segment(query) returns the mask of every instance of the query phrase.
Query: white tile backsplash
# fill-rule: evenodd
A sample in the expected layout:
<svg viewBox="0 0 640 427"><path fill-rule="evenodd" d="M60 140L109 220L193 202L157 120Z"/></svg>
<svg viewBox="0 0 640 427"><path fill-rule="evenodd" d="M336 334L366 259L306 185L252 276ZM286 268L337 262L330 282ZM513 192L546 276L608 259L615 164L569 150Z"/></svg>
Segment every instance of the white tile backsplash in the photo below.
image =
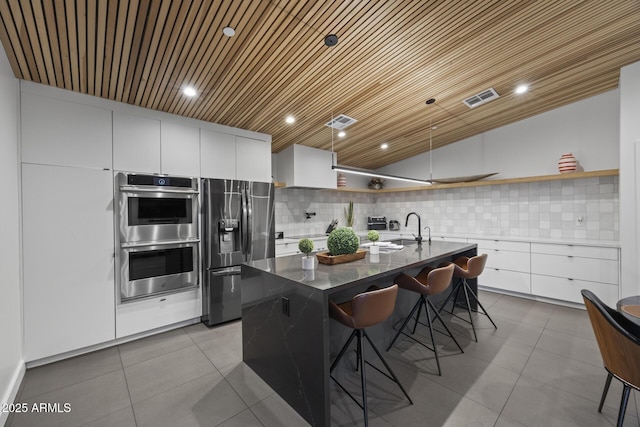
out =
<svg viewBox="0 0 640 427"><path fill-rule="evenodd" d="M337 218L344 225L344 209L350 200L354 201L356 220L354 228L357 232L366 230L367 216L383 216L400 221L402 231L406 215L414 210L420 214L423 226L429 225L433 235L472 234L576 240L598 240L619 241L619 213L618 176L607 176L555 181L544 181L528 183L392 193L352 193L296 188L276 189L276 229L290 236L323 234L332 219ZM316 216L306 221L304 212L316 212ZM415 219L411 219L409 230L415 231ZM578 223L578 217L582 217L582 222Z"/></svg>

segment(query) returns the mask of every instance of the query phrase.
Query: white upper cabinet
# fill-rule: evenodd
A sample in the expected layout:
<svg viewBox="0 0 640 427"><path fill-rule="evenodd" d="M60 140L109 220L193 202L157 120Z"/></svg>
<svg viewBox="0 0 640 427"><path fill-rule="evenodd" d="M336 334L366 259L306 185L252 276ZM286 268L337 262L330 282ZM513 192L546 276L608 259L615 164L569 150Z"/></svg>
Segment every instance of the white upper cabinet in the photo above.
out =
<svg viewBox="0 0 640 427"><path fill-rule="evenodd" d="M146 173L161 173L160 134L161 129L160 120L128 114L113 111L113 166L115 170Z"/></svg>
<svg viewBox="0 0 640 427"><path fill-rule="evenodd" d="M161 124L161 172L165 174L196 177L200 176L200 132L199 128L180 124L163 120Z"/></svg>
<svg viewBox="0 0 640 427"><path fill-rule="evenodd" d="M236 178L242 180L251 181L272 182L271 169L271 147L269 143L264 141L237 136L235 137L236 147Z"/></svg>
<svg viewBox="0 0 640 427"><path fill-rule="evenodd" d="M21 118L22 162L31 163L99 169L112 169L112 139L111 110L82 104L64 101L23 91L21 97Z"/></svg>
<svg viewBox="0 0 640 427"><path fill-rule="evenodd" d="M201 166L201 177L206 178L236 179L236 149L235 136L217 132L202 128L201 131L201 154L200 158Z"/></svg>
<svg viewBox="0 0 640 427"><path fill-rule="evenodd" d="M333 153L329 151L317 149L300 145L292 145L279 153L277 158L278 180L285 182L287 187L295 187L328 188L333 189L337 188L337 179L336 172L332 170L333 158L332 160Z"/></svg>

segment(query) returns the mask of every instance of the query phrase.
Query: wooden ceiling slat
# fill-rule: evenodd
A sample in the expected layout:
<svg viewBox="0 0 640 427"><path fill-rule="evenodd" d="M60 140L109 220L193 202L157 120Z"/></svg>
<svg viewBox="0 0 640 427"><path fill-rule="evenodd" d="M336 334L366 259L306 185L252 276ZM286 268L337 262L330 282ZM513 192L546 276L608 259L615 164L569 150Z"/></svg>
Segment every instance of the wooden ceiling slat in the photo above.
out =
<svg viewBox="0 0 640 427"><path fill-rule="evenodd" d="M150 43L145 60L137 94L134 103L141 106L146 105L146 101L145 97L148 96L148 89L153 83L153 78L155 77L154 66L157 56L162 56L162 52L158 49L163 34L163 30L169 21L168 17L171 9L171 3L167 1L162 1L160 9L156 19ZM174 11L176 7L177 1L174 5Z"/></svg>
<svg viewBox="0 0 640 427"><path fill-rule="evenodd" d="M147 83L143 97L140 104L149 109L151 105L151 99L155 96L155 92L158 87L158 76L161 77L164 71L163 63L167 57L171 54L172 42L176 35L180 30L179 25L175 23L182 21L186 9L191 2L171 2L171 4L158 41L157 53L154 58L153 63L149 74L150 82Z"/></svg>
<svg viewBox="0 0 640 427"><path fill-rule="evenodd" d="M49 40L48 33L46 26L46 21L42 7L42 3L37 2L32 3L33 11L33 16L35 21L36 31L38 35L40 50L43 57L46 75L48 84L56 85L57 81L55 74L55 70L51 53L51 48ZM57 43L57 37L55 40Z"/></svg>
<svg viewBox="0 0 640 427"><path fill-rule="evenodd" d="M186 59L190 52L196 51L195 45L203 27L203 22L208 18L212 19L214 14L208 14L212 4L212 0L208 0L197 3L199 7L191 9L190 15L186 20L191 23L188 29L187 35L182 45L184 48L178 49L171 65L171 73L165 73L166 83L167 85L169 80L175 84L192 85L194 84L187 79L187 63ZM162 110L168 111L173 101L180 97L175 92L169 91L165 91L157 95L161 96L156 101Z"/></svg>
<svg viewBox="0 0 640 427"><path fill-rule="evenodd" d="M108 5L108 0L98 0L97 17L97 23L95 65L95 84L94 82L95 89L94 96L102 96L103 91L104 71L104 65L107 33L106 29L107 25Z"/></svg>
<svg viewBox="0 0 640 427"><path fill-rule="evenodd" d="M109 68L110 77L108 91L108 99L116 99L118 84L118 75L123 59L123 52L127 31L131 26L127 24L127 20L130 2L123 2L117 2L117 10L114 14L116 18L115 22L112 47L111 52L111 62Z"/></svg>
<svg viewBox="0 0 640 427"><path fill-rule="evenodd" d="M7 2L0 2L0 37L14 74L17 78L30 79L30 72L25 55L19 40L20 40L9 8Z"/></svg>
<svg viewBox="0 0 640 427"><path fill-rule="evenodd" d="M616 87L620 67L640 60L640 5L637 1L525 0L459 0L328 2L317 0L275 0L271 2L208 0L193 2L182 0L0 0L0 37L16 77L181 115L271 134L274 153L296 142L326 150L332 147L332 132L324 126L332 114L345 113L360 120L347 129L347 138L333 141L341 163L373 169L426 151L425 137L429 132L429 121L439 124L432 137L436 148ZM501 94L499 99L471 110L461 100L492 86ZM522 98L512 94L513 87L522 81L531 83L531 92ZM197 88L199 95L191 100L181 94L179 86L189 83ZM330 50L321 42L328 33L338 33L341 42ZM238 33L231 40L220 33L225 24L234 27ZM294 126L285 125L282 116L291 113L299 119ZM384 140L394 147L382 156L377 145ZM424 99L436 97L435 107L424 106Z"/></svg>
<svg viewBox="0 0 640 427"><path fill-rule="evenodd" d="M127 102L134 104L138 96L142 96L142 92L144 88L143 74L146 66L146 60L149 54L152 39L155 33L155 25L161 10L161 2L149 0L147 16L138 15L140 20L136 26L137 30L141 26L144 28L141 42L139 47L139 51L137 55L130 89L127 89L128 95Z"/></svg>
<svg viewBox="0 0 640 427"><path fill-rule="evenodd" d="M220 75L227 70L229 58L224 56L225 46L228 52L230 43L244 44L246 39L250 37L247 33L252 31L248 24L243 21L243 28L236 28L238 33L233 39L229 39L221 34L222 29L226 24L222 24L232 21L236 9L231 9L231 4L226 7L223 1L216 16L216 20L208 33L210 40L204 57L198 58L196 67L192 75L194 80L199 88L206 87L207 91L202 94L208 97L216 98L223 102L222 98L215 90L221 86ZM199 99L194 102L189 102L182 98L179 102L179 111L184 111L184 114L190 117L205 117L208 103L204 104ZM264 19L268 19L267 10L271 8L271 4L267 2L261 2L256 12ZM218 58L217 62L208 61L204 58ZM247 41L250 50L252 44ZM238 80L243 79L238 73Z"/></svg>
<svg viewBox="0 0 640 427"><path fill-rule="evenodd" d="M36 25L36 23L31 4L25 3L21 5L24 28L31 45L36 67L37 67L37 72L41 83L45 84L49 84L49 77L47 71L47 65L44 60L43 51L47 49L46 44L43 49Z"/></svg>
<svg viewBox="0 0 640 427"><path fill-rule="evenodd" d="M133 33L128 51L126 70L121 70L120 78L117 97L126 100L131 97L131 89L141 49L141 45L144 33L146 28L147 14L149 10L151 0L141 0L138 4L138 8L135 14L130 9L130 19L132 19Z"/></svg>
<svg viewBox="0 0 640 427"><path fill-rule="evenodd" d="M236 56L232 53L238 50L238 45L242 46L248 37L247 32L243 26L239 26L233 23L236 13L238 5L233 4L220 11L220 18L225 21L217 20L215 25L211 27L211 40L210 47L207 51L206 58L217 58L217 64L203 57L198 68L198 73L194 76L201 87L208 88L205 96L218 99L222 102L224 102L218 91L224 83L222 79L225 74L229 73L230 61ZM199 102L186 104L187 100L182 100L186 107L185 114L191 117L206 117L206 108L209 104L204 104ZM231 23L230 25L237 30L237 34L231 39L222 35L221 30L227 23ZM250 6L254 7L256 11L263 11L270 7L270 3L264 2L259 2L258 4L254 3ZM235 22L240 21L236 17Z"/></svg>
<svg viewBox="0 0 640 427"><path fill-rule="evenodd" d="M16 29L16 40L18 45L22 46L22 47L31 79L36 82L42 82L36 62L34 50L30 43L29 36L19 2L15 0L9 0L10 15L13 17L13 21Z"/></svg>
<svg viewBox="0 0 640 427"><path fill-rule="evenodd" d="M166 53L163 58L160 68L159 75L153 88L152 93L148 107L154 109L164 109L159 106L163 94L176 95L180 90L181 83L171 79L172 73L176 66L177 60L181 50L178 46L185 46L185 41L189 36L191 25L187 23L194 22L195 17L198 16L198 12L201 5L199 1L191 4L187 3L185 7L181 8L180 13L177 18L169 41L169 45L165 50Z"/></svg>
<svg viewBox="0 0 640 427"><path fill-rule="evenodd" d="M70 74L72 90L79 91L80 87L80 80L81 78L79 74L78 44L77 23L77 19L74 1L66 1L66 27L68 44L69 56L71 64L71 70Z"/></svg>
<svg viewBox="0 0 640 427"><path fill-rule="evenodd" d="M78 37L79 77L79 93L87 93L88 81L87 58L87 5L85 0L76 0L76 11L77 17L76 17Z"/></svg>

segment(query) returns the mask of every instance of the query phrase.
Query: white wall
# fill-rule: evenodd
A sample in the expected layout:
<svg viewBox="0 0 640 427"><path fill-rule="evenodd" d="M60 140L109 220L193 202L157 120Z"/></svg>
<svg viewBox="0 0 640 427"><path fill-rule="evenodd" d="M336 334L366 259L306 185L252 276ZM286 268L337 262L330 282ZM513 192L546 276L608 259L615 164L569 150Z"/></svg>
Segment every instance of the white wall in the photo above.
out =
<svg viewBox="0 0 640 427"><path fill-rule="evenodd" d="M12 72L4 50L0 48L0 183L0 235L0 404L12 402L24 371L22 336L22 308L20 281L19 196L18 171L19 85ZM7 413L3 412L0 415L0 426L6 421Z"/></svg>
<svg viewBox="0 0 640 427"><path fill-rule="evenodd" d="M498 179L556 174L558 160L563 153L572 152L586 171L619 168L619 90L613 90L491 131L433 150L433 178L444 178L498 172L492 179ZM423 179L429 178L429 152L382 168L384 172ZM387 181L385 188L406 187L407 183ZM438 138L436 128L432 138ZM424 143L428 145L428 135Z"/></svg>
<svg viewBox="0 0 640 427"><path fill-rule="evenodd" d="M638 183L640 176L640 62L621 68L620 81L620 205L620 234L622 270L621 296L635 295L640 293L640 287L638 262L640 238L639 221L638 217L640 213L640 187Z"/></svg>

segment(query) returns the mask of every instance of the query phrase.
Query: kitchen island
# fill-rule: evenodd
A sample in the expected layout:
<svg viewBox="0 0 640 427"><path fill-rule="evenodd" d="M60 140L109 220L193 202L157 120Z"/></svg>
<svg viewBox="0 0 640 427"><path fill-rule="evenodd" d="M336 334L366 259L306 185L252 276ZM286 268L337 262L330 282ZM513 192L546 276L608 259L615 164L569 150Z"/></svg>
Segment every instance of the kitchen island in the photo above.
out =
<svg viewBox="0 0 640 427"><path fill-rule="evenodd" d="M297 255L253 261L242 265L242 318L243 360L250 367L305 419L313 426L330 426L330 383L329 370L332 358L343 343L349 331L329 318L328 301L342 302L350 299L371 285L386 286L393 284L394 277L402 272L414 275L425 266L452 260L462 255L475 256L476 244L446 242L407 245L403 249L383 252L376 256L368 253L364 259L344 264L330 265L316 264L316 270L304 271L301 267L301 255ZM374 341L381 343L379 348L385 348L394 333L393 325L408 314L418 296L401 289L392 317L368 331ZM478 285L474 279L468 282L475 291Z"/></svg>

